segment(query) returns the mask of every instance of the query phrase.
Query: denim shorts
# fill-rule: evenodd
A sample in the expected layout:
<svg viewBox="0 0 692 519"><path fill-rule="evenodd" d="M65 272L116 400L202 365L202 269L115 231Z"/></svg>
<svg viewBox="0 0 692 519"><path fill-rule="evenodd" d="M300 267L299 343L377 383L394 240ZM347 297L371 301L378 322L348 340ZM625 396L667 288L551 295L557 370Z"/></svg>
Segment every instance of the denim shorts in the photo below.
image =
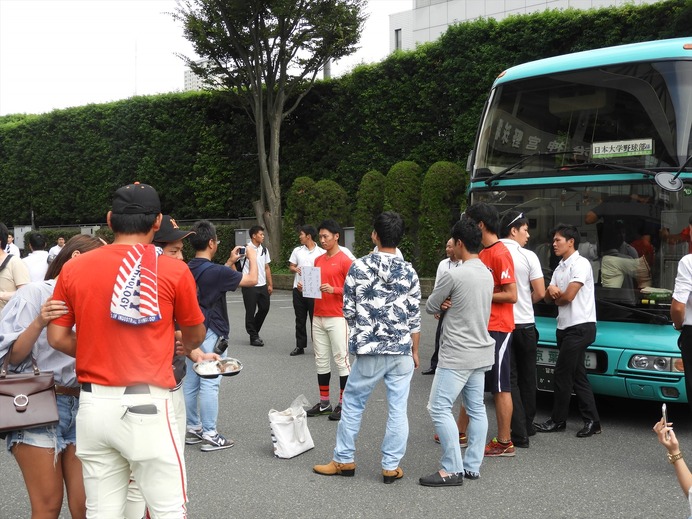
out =
<svg viewBox="0 0 692 519"><path fill-rule="evenodd" d="M21 443L37 447L55 450L56 455L60 453L70 444L76 444L76 417L79 405L79 399L77 398L65 395L57 395L57 403L59 418L59 422L57 425L45 426L9 432L6 439L8 452L14 444Z"/></svg>

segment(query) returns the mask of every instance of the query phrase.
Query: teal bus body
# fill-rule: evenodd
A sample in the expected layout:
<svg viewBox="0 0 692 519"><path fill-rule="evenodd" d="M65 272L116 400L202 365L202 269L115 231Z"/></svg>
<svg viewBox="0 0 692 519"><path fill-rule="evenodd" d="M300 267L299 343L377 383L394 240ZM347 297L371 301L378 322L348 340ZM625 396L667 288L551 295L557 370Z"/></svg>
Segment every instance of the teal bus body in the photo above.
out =
<svg viewBox="0 0 692 519"><path fill-rule="evenodd" d="M690 50L686 50L683 46L692 42L692 37L638 43L580 52L548 58L518 65L507 70L495 81L493 87L503 83L539 76L580 69L605 66L622 63L633 63L641 61L650 61L674 59L690 59Z"/></svg>
<svg viewBox="0 0 692 519"><path fill-rule="evenodd" d="M660 401L687 402L687 398L683 373L645 373L629 368L628 363L633 356L642 354L680 356L676 341L679 334L670 326L664 327L648 324L628 324L600 321L597 325L597 336L590 350L604 354L607 364L597 372L589 369L589 377L594 393L611 396ZM538 345L556 349L555 319L547 317L536 317L536 324L540 339ZM538 370L545 369L539 365Z"/></svg>
<svg viewBox="0 0 692 519"><path fill-rule="evenodd" d="M559 222L575 224L581 230L580 254L591 262L596 283L597 336L585 359L594 393L619 397L674 402L688 402L678 341L679 333L671 326L670 307L679 258L692 251L692 240L683 241L684 229L692 226L692 37L619 46L559 56L519 65L503 72L493 84L468 164L470 173L469 202L485 201L495 206L501 214L510 210L521 211L529 221L530 242L526 245L540 257L547 287L557 260L552 253L550 229ZM538 389L550 390L556 350L556 307L542 302L534 305L539 340ZM678 189L670 189L669 179L682 181Z"/></svg>

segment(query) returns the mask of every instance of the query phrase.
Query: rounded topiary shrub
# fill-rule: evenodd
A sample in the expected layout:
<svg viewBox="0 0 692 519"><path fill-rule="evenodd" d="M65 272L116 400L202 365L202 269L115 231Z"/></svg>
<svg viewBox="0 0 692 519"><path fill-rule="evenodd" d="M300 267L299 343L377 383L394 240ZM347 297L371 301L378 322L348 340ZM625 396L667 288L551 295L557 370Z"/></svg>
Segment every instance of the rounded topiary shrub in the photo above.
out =
<svg viewBox="0 0 692 519"><path fill-rule="evenodd" d="M311 194L305 216L307 223L313 223L316 227L323 219L333 219L343 227L350 225L351 221L351 206L349 197L346 191L336 182L332 180L324 179L314 184L310 190Z"/></svg>
<svg viewBox="0 0 692 519"><path fill-rule="evenodd" d="M450 236L451 227L460 217L466 182L464 170L458 165L452 162L440 161L431 165L424 177L421 189L419 240L420 245L419 276L434 276L439 262L445 257L445 245Z"/></svg>
<svg viewBox="0 0 692 519"><path fill-rule="evenodd" d="M283 235L281 252L283 260L281 264L285 265L289 258L293 249L299 245L298 234L298 228L303 225L308 224L314 225L318 223L308 219L306 215L308 208L313 205L312 199L315 182L312 178L303 176L295 179L287 193L285 207L283 214Z"/></svg>
<svg viewBox="0 0 692 519"><path fill-rule="evenodd" d="M412 262L416 267L418 254L418 215L421 192L420 188L422 168L413 161L402 161L391 167L386 177L385 188L385 200L384 209L395 211L402 216L405 226L405 234L399 246L406 260Z"/></svg>
<svg viewBox="0 0 692 519"><path fill-rule="evenodd" d="M386 178L383 174L375 170L370 170L362 178L358 190L356 200L356 205L354 215L355 237L355 246L354 254L358 257L368 254L373 246L371 241L372 223L375 217L383 211L384 207L384 194Z"/></svg>

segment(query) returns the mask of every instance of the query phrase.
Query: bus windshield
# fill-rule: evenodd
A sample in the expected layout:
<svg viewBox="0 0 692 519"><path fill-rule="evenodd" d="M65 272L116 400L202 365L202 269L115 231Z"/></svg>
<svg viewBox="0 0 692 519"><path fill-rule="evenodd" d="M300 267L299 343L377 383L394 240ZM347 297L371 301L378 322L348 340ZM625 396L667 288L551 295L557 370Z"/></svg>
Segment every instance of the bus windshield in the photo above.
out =
<svg viewBox="0 0 692 519"><path fill-rule="evenodd" d="M666 60L653 62L639 62L576 70L499 83L492 92L480 130L473 171L476 177L488 177L502 172L503 176L552 174L577 168L588 170L639 168L652 173L680 169L692 152L692 61Z"/></svg>
<svg viewBox="0 0 692 519"><path fill-rule="evenodd" d="M597 311L599 321L620 321L664 324L669 322L671 298L679 259L692 250L690 238L692 207L692 189L673 193L663 190L652 182L636 183L576 185L553 187L519 187L502 190L477 190L472 193L472 202L483 201L494 205L502 215L509 210L520 211L529 221L530 240L527 246L539 256L547 287L559 258L553 254L551 229L560 222L577 225L582 236L577 251L591 262L596 289ZM539 303L535 307L536 315L551 316L556 314L556 306Z"/></svg>

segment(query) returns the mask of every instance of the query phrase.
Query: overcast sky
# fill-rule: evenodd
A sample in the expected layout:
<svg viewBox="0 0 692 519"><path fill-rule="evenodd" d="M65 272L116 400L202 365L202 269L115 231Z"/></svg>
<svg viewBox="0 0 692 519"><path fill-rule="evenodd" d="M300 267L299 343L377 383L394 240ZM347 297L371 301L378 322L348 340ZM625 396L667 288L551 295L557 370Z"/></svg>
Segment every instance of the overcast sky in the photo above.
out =
<svg viewBox="0 0 692 519"><path fill-rule="evenodd" d="M192 47L182 35L182 30L169 14L175 9L176 0L0 0L0 115L15 113L44 113L54 109L123 99L134 96L183 90L185 67L176 54L192 56ZM389 14L412 9L413 0L368 0L367 10L370 14L357 53L332 66L332 75L337 76L352 69L358 63L378 62L389 53Z"/></svg>

